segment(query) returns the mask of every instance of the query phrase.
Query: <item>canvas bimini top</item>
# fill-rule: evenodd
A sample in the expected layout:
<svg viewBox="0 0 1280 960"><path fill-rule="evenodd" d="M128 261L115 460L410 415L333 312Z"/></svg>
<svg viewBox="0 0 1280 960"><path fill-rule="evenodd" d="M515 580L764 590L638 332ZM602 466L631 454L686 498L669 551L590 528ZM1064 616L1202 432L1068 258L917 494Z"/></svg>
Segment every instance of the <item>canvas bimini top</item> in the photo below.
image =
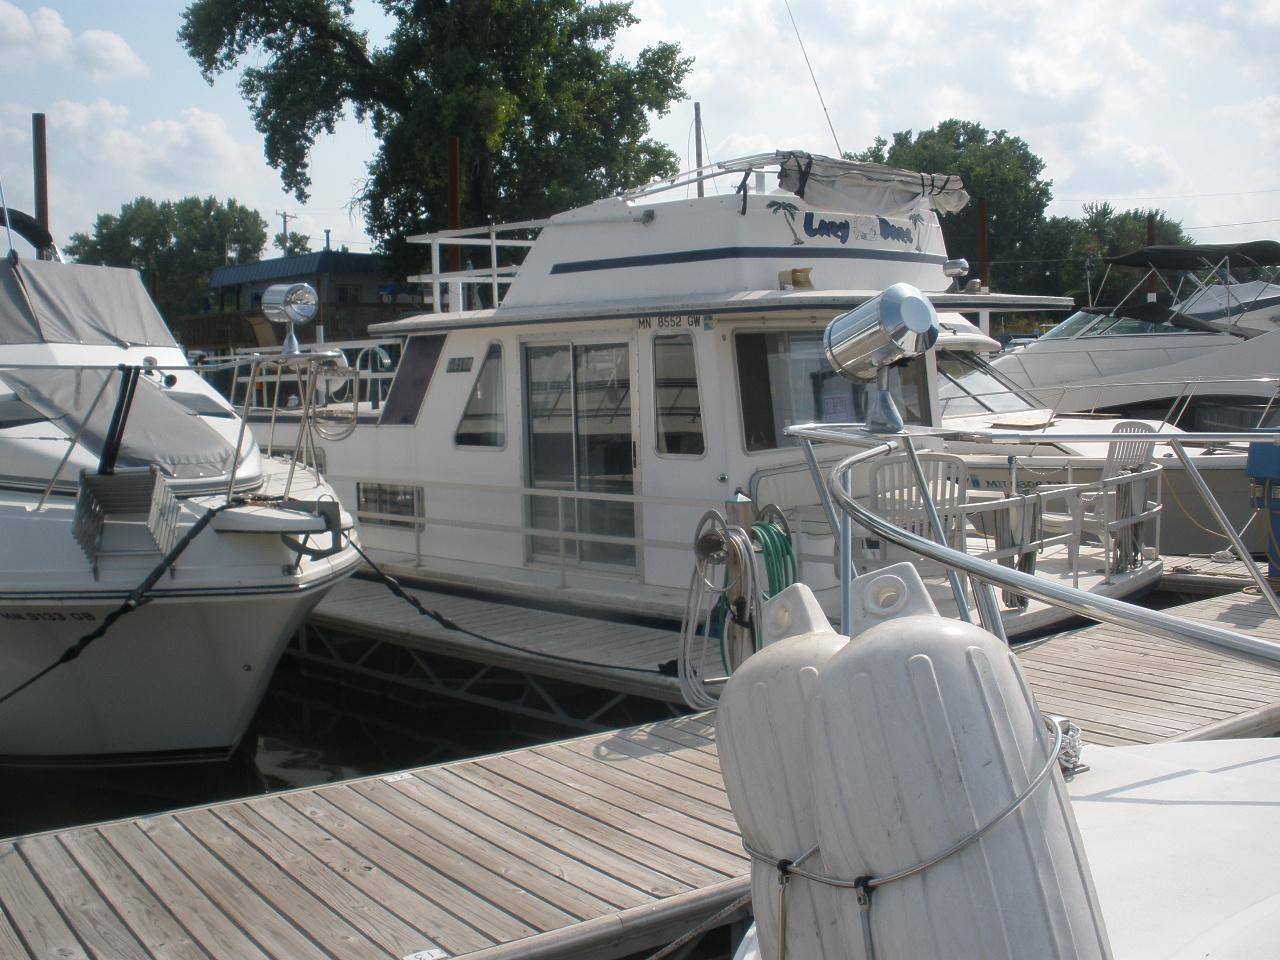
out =
<svg viewBox="0 0 1280 960"><path fill-rule="evenodd" d="M143 286L139 274L131 269L24 259L10 254L0 264L0 344L59 343L100 345L176 347L176 343Z"/></svg>
<svg viewBox="0 0 1280 960"><path fill-rule="evenodd" d="M1230 267L1280 266L1280 242L1272 240L1256 240L1237 243L1170 245L1152 245L1124 254L1104 258L1108 264L1163 270L1206 270L1222 265Z"/></svg>

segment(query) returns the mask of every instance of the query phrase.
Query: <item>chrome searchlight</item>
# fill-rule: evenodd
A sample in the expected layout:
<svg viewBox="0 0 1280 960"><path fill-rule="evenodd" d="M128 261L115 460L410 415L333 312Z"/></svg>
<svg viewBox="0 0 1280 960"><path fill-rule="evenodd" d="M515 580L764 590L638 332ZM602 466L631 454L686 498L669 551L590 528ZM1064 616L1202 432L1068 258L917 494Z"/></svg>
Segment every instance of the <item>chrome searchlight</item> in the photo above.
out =
<svg viewBox="0 0 1280 960"><path fill-rule="evenodd" d="M283 355L295 355L301 353L294 326L311 322L319 311L317 292L307 283L273 284L264 291L261 301L261 308L268 321L287 324Z"/></svg>
<svg viewBox="0 0 1280 960"><path fill-rule="evenodd" d="M833 369L848 379L856 381L876 380L876 391L869 406L865 427L872 432L897 433L903 428L903 421L894 404L888 386L888 368L894 361L919 355L934 347L939 335L939 322L933 305L916 287L898 282L855 309L837 317L827 326L824 338L826 356Z"/></svg>

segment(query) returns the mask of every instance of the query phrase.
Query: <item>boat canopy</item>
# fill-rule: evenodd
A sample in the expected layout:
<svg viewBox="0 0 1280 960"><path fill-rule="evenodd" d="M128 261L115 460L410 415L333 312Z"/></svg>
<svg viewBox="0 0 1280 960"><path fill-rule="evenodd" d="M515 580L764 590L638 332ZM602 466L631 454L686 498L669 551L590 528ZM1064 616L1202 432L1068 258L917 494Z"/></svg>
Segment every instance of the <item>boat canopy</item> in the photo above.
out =
<svg viewBox="0 0 1280 960"><path fill-rule="evenodd" d="M1125 254L1104 258L1108 264L1164 270L1202 270L1215 267L1224 262L1230 267L1280 266L1280 242L1272 240L1257 240L1237 243L1215 244L1153 245Z"/></svg>
<svg viewBox="0 0 1280 960"><path fill-rule="evenodd" d="M102 345L176 347L175 341L146 292L136 271L122 268L22 259L10 254L0 265L0 344L37 343L68 343Z"/></svg>
<svg viewBox="0 0 1280 960"><path fill-rule="evenodd" d="M863 163L811 154L799 151L779 151L773 159L780 167L779 178L780 186L816 206L837 210L852 209L872 209L890 215L907 213L924 203L943 213L960 211L968 202L969 197L959 176L921 173L870 163Z"/></svg>
<svg viewBox="0 0 1280 960"><path fill-rule="evenodd" d="M235 462L235 446L198 417L197 413L172 398L147 376L138 377L116 463L122 468L156 465L165 476L181 480L217 478L229 474ZM80 430L79 443L99 457L104 449L114 407L110 385L105 396L90 412L89 406L107 379L120 376L115 368L83 368L51 366L42 368L7 369L0 372L0 378L21 401L61 429L70 438Z"/></svg>

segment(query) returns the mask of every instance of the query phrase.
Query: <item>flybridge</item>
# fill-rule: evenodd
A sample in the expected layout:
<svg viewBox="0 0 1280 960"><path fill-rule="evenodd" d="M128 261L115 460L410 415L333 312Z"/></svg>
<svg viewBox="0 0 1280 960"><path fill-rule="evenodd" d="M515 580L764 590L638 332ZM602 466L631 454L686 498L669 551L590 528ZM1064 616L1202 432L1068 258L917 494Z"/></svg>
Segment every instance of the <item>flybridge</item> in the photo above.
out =
<svg viewBox="0 0 1280 960"><path fill-rule="evenodd" d="M918 173L787 150L713 164L548 218L413 236L408 241L431 246L431 273L410 278L431 285L431 303L460 321L480 307L496 307L496 316L520 309L668 297L682 300L731 293L789 290L877 290L904 279L927 291L947 288L946 255L936 213L958 210L969 200L958 177ZM467 268L444 271L441 250L461 247ZM698 184L722 191L706 196L689 195ZM766 174L775 174L777 189L767 191ZM471 259L488 260L486 266L470 266Z"/></svg>

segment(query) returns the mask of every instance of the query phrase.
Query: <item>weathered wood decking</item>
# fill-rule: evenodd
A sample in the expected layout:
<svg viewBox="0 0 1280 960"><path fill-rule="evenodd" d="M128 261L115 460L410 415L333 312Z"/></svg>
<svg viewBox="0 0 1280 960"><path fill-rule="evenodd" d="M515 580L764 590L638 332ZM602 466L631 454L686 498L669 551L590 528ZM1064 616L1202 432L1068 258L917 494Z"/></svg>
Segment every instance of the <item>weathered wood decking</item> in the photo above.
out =
<svg viewBox="0 0 1280 960"><path fill-rule="evenodd" d="M1238 590L1254 585L1246 566L1242 561L1233 558L1229 560L1218 560L1211 557L1164 556L1164 569L1160 583L1162 588L1197 593L1218 593ZM1264 561L1261 566L1265 575L1268 568Z"/></svg>
<svg viewBox="0 0 1280 960"><path fill-rule="evenodd" d="M745 893L747 864L723 790L715 749L713 716L697 715L466 761L241 801L0 842L0 957L225 958L525 958L618 958L669 941ZM1064 634L1019 653L1042 708L1075 718L1090 743L1141 743L1227 732L1263 734L1280 730L1280 665L1192 643L1149 637L1103 625ZM1280 640L1263 598L1237 594L1185 605L1178 611Z"/></svg>
<svg viewBox="0 0 1280 960"><path fill-rule="evenodd" d="M330 958L620 956L669 940L739 896L746 863L720 780L708 718L688 718L458 763L173 813L40 835L0 844L0 956L43 958Z"/></svg>

